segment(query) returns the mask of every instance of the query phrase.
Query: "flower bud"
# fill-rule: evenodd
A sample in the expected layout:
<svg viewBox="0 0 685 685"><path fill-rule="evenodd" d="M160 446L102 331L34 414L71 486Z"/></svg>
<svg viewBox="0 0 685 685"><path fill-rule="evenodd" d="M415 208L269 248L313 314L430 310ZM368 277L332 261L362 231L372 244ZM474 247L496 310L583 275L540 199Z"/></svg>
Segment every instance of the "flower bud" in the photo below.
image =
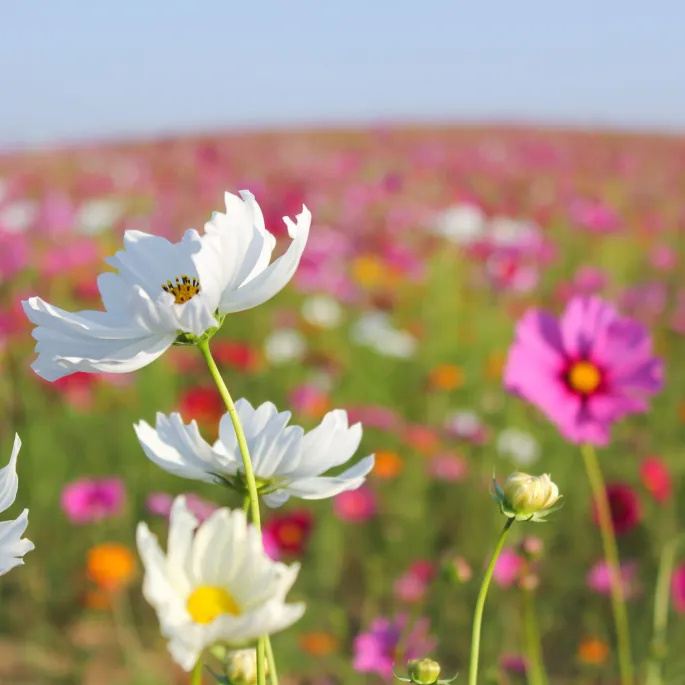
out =
<svg viewBox="0 0 685 685"><path fill-rule="evenodd" d="M519 472L514 472L506 480L502 488L494 481L495 492L492 497L499 502L502 513L516 520L524 520L543 521L545 516L559 507L555 506L560 498L558 487L551 480L550 475L534 476Z"/></svg>
<svg viewBox="0 0 685 685"><path fill-rule="evenodd" d="M411 683L419 685L432 685L437 682L440 674L440 665L436 662L427 658L410 660L407 664L407 668Z"/></svg>
<svg viewBox="0 0 685 685"><path fill-rule="evenodd" d="M256 649L243 649L229 652L226 657L226 674L232 683L239 685L252 685L257 683L257 654ZM268 673L266 660L264 664L265 673Z"/></svg>
<svg viewBox="0 0 685 685"><path fill-rule="evenodd" d="M472 577L472 570L468 562L461 556L450 556L445 558L441 566L441 573L444 579L451 583L462 584L469 582Z"/></svg>

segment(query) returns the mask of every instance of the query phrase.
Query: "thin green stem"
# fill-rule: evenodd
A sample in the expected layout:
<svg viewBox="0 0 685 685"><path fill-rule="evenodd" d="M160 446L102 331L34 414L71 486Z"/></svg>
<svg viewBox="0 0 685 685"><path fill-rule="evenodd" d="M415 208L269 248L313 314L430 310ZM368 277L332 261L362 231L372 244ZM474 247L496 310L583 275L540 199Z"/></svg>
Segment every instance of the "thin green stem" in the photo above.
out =
<svg viewBox="0 0 685 685"><path fill-rule="evenodd" d="M191 685L202 685L203 665L203 659L201 655L192 671L191 678Z"/></svg>
<svg viewBox="0 0 685 685"><path fill-rule="evenodd" d="M630 632L621 576L618 550L606 488L594 447L588 444L582 444L581 451L597 510L606 564L609 573L612 607L616 633L621 685L634 685L634 669L631 650Z"/></svg>
<svg viewBox="0 0 685 685"><path fill-rule="evenodd" d="M278 677L276 667L274 655L272 647L269 636L265 636L265 644L266 656L271 685L279 685Z"/></svg>
<svg viewBox="0 0 685 685"><path fill-rule="evenodd" d="M514 521L514 518L508 518L501 532L490 562L485 573L481 586L477 600L474 615L470 656L469 677L468 685L477 685L479 650L480 652L480 641L483 612L486 597L489 586L497 560L502 549L508 532Z"/></svg>
<svg viewBox="0 0 685 685"><path fill-rule="evenodd" d="M243 467L248 491L249 505L252 519L252 523L261 535L261 521L257 486L245 434L231 396L211 353L208 341L202 341L198 346L208 366L211 375L225 404L234 428L243 463ZM257 646L257 675L258 685L266 685L265 662L265 638L259 638Z"/></svg>
<svg viewBox="0 0 685 685"><path fill-rule="evenodd" d="M667 633L670 596L670 586L678 548L683 541L684 537L679 537L670 541L664 546L660 559L655 591L652 642L649 659L647 663L645 685L663 685L663 666L667 648Z"/></svg>
<svg viewBox="0 0 685 685"><path fill-rule="evenodd" d="M547 685L548 681L542 657L540 632L535 607L534 592L530 590L524 590L523 594L524 598L524 617L526 641L527 671L527 676L529 685Z"/></svg>
<svg viewBox="0 0 685 685"><path fill-rule="evenodd" d="M246 515L249 513L250 507L250 500L249 496L246 495L244 498L243 505L243 510Z"/></svg>

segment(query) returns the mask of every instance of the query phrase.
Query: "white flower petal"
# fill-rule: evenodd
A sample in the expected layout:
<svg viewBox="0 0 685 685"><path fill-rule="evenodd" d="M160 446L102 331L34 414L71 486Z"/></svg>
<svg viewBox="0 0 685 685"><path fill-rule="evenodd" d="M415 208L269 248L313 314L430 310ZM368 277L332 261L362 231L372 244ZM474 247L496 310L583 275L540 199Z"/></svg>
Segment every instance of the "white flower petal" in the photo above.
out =
<svg viewBox="0 0 685 685"><path fill-rule="evenodd" d="M26 508L17 519L9 521L0 522L0 575L3 575L16 566L23 565L23 555L34 549L34 545L31 541L22 538L28 524L28 511Z"/></svg>
<svg viewBox="0 0 685 685"><path fill-rule="evenodd" d="M374 456L369 456L362 459L354 466L337 476L329 477L316 477L304 478L288 483L284 488L290 495L299 497L303 499L321 499L331 497L345 491L356 489L363 483L366 476L372 469L375 461Z"/></svg>
<svg viewBox="0 0 685 685"><path fill-rule="evenodd" d="M292 277L298 265L307 242L311 221L311 213L303 205L303 211L297 217L297 225L288 218L284 217L290 235L293 240L286 252L253 278L236 289L229 289L224 292L219 307L220 314L239 312L254 307L268 300L282 290Z"/></svg>
<svg viewBox="0 0 685 685"><path fill-rule="evenodd" d="M9 463L6 467L0 469L0 513L9 508L15 501L18 489L18 476L16 470L16 465L18 454L22 444L19 435L15 433L15 437Z"/></svg>

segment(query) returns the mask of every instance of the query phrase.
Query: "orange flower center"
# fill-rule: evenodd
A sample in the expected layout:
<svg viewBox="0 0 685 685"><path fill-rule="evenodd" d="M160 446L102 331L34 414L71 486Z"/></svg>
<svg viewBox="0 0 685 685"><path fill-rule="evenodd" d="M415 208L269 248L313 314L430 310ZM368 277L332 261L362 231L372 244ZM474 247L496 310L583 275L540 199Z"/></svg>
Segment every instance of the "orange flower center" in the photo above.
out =
<svg viewBox="0 0 685 685"><path fill-rule="evenodd" d="M195 622L199 624L206 624L210 623L220 615L227 614L238 616L241 614L241 609L235 600L227 590L223 588L212 586L199 586L189 595L186 605L187 611Z"/></svg>
<svg viewBox="0 0 685 685"><path fill-rule="evenodd" d="M303 531L301 527L293 523L286 523L280 527L278 536L283 544L290 545L295 545L300 543L303 538Z"/></svg>
<svg viewBox="0 0 685 685"><path fill-rule="evenodd" d="M600 371L593 363L586 361L580 361L573 364L568 373L568 382L573 389L583 394L591 394L598 388L602 380Z"/></svg>
<svg viewBox="0 0 685 685"><path fill-rule="evenodd" d="M200 284L197 278L191 278L185 274L180 277L175 277L175 284L168 280L166 284L160 285L164 291L173 294L175 299L175 304L182 304L191 299L200 292Z"/></svg>

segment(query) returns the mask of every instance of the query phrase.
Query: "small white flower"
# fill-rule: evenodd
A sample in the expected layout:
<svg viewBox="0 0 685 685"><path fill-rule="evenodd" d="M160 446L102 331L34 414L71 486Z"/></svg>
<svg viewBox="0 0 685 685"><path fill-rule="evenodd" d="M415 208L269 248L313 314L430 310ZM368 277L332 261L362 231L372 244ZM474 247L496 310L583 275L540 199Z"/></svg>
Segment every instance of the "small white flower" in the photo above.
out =
<svg viewBox="0 0 685 685"><path fill-rule="evenodd" d="M519 466L528 466L537 461L540 455L540 451L539 444L531 434L516 428L506 428L499 435L497 439L496 446L500 456L509 458L515 464Z"/></svg>
<svg viewBox="0 0 685 685"><path fill-rule="evenodd" d="M362 435L361 424L348 425L347 413L343 410L334 410L326 414L318 426L306 434L300 426L287 426L291 416L290 412L280 412L268 401L255 409L245 398L236 401L236 407L247 441L255 476L266 505L279 507L292 496L307 499L323 499L360 486L374 465L374 455L363 458L355 465L336 476L324 476L320 474L349 461L359 446ZM225 414L219 422L219 439L211 446L201 436L195 420L186 425L178 413L167 416L158 412L155 429L143 420L134 426L137 436L146 455L155 463L170 473L186 478L210 482L226 482L240 491L244 490L245 476L236 434L229 415Z"/></svg>
<svg viewBox="0 0 685 685"><path fill-rule="evenodd" d="M305 300L302 306L302 314L306 321L312 325L327 329L339 326L342 320L343 313L340 304L334 299L326 295L316 295L310 297Z"/></svg>
<svg viewBox="0 0 685 685"><path fill-rule="evenodd" d="M307 347L305 338L301 332L295 329L277 329L268 335L264 343L264 351L266 359L271 363L276 365L294 361L299 361L304 357Z"/></svg>
<svg viewBox="0 0 685 685"><path fill-rule="evenodd" d="M446 429L455 435L461 437L471 437L479 433L483 426L481 419L476 412L469 410L460 410L452 413L448 416L445 422Z"/></svg>
<svg viewBox="0 0 685 685"><path fill-rule="evenodd" d="M28 540L22 537L28 525L28 509L25 509L17 519L9 521L0 522L0 575L4 575L13 568L24 564L23 555L34 549L34 544ZM21 444L19 436L15 435L14 442L9 464L0 470L0 512L7 510L15 501L18 488L18 478L16 470L16 463Z"/></svg>
<svg viewBox="0 0 685 685"><path fill-rule="evenodd" d="M83 203L80 207L78 213L76 220L76 227L79 232L86 235L94 235L111 228L119 219L122 215L124 210L122 203L118 200L104 199L95 199Z"/></svg>
<svg viewBox="0 0 685 685"><path fill-rule="evenodd" d="M416 352L417 341L410 333L393 327L387 314L383 312L370 312L361 317L353 326L351 332L351 338L355 343L370 347L380 354L386 356L400 358L410 358Z"/></svg>
<svg viewBox="0 0 685 685"><path fill-rule="evenodd" d="M34 297L22 303L27 317L38 327L33 331L38 355L31 368L40 376L51 382L78 371L120 373L134 371L154 361L182 334L200 336L219 325L224 315L252 308L270 299L288 283L297 268L308 237L311 215L305 206L296 223L284 217L292 242L284 254L270 264L275 238L265 227L262 213L251 192L241 191L241 198L226 192L226 214L216 213L206 225L204 236L191 228L178 243L137 231L126 231L123 249L105 261L119 272L102 273L97 280L105 311L67 312Z"/></svg>
<svg viewBox="0 0 685 685"><path fill-rule="evenodd" d="M529 244L534 241L539 237L539 231L535 225L523 220L512 219L508 217L498 216L491 219L488 225L489 238L493 244L499 247L517 247Z"/></svg>
<svg viewBox="0 0 685 685"><path fill-rule="evenodd" d="M138 523L137 544L145 569L142 593L158 614L162 635L169 640L168 648L173 658L184 670L189 671L194 667L204 650L218 644L241 646L259 637L280 631L296 622L304 613L304 603L286 604L285 597L297 577L299 564L288 566L270 559L263 550L261 534L249 523L241 510L218 509L201 525L187 507L184 496L179 496L172 506L166 556L145 523Z"/></svg>
<svg viewBox="0 0 685 685"><path fill-rule="evenodd" d="M39 210L39 205L35 201L29 200L17 200L0 209L0 226L7 233L19 234L24 232L32 226L38 216Z"/></svg>
<svg viewBox="0 0 685 685"><path fill-rule="evenodd" d="M459 245L468 245L484 237L486 227L484 214L477 206L469 204L459 204L444 211L437 219L434 232Z"/></svg>

